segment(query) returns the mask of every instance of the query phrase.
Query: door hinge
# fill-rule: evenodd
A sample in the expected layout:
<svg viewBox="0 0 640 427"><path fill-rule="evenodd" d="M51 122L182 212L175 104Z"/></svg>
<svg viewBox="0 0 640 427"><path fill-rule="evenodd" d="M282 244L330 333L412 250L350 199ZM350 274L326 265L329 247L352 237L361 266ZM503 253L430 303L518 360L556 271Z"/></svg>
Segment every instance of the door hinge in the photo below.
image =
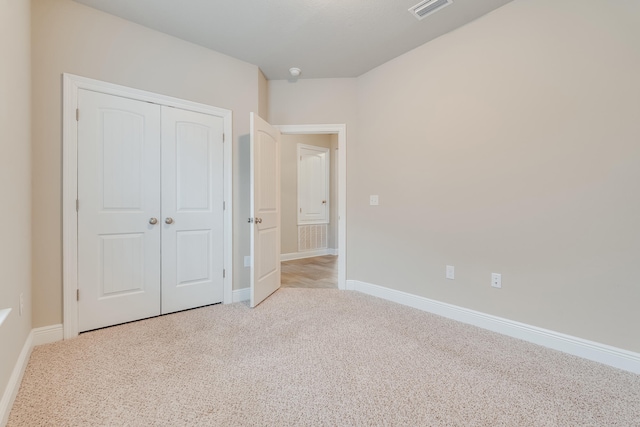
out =
<svg viewBox="0 0 640 427"><path fill-rule="evenodd" d="M76 112L76 121L79 121L79 110L77 107Z"/></svg>
<svg viewBox="0 0 640 427"><path fill-rule="evenodd" d="M223 133L222 137L222 141L224 144L225 140L225 136L226 137L225 133Z"/></svg>
<svg viewBox="0 0 640 427"><path fill-rule="evenodd" d="M80 211L79 210L79 199L76 199L76 212Z"/></svg>
<svg viewBox="0 0 640 427"><path fill-rule="evenodd" d="M227 202L223 201L223 210L226 210L226 203Z"/></svg>
<svg viewBox="0 0 640 427"><path fill-rule="evenodd" d="M77 289L76 296L77 301L79 301L80 295L79 289Z"/></svg>
<svg viewBox="0 0 640 427"><path fill-rule="evenodd" d="M226 278L226 269L223 269L223 278Z"/></svg>

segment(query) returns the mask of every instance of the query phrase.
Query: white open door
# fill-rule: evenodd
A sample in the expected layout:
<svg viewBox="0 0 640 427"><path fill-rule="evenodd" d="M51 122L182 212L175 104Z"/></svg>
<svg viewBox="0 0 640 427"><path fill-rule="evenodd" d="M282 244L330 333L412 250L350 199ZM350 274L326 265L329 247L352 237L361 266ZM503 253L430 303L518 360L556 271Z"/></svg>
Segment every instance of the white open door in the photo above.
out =
<svg viewBox="0 0 640 427"><path fill-rule="evenodd" d="M280 217L280 132L274 128L256 114L251 113L250 118L251 196L251 210L252 216L249 220L251 228L251 254L252 260L250 290L250 307L255 307L280 287L281 279L280 252L281 248Z"/></svg>

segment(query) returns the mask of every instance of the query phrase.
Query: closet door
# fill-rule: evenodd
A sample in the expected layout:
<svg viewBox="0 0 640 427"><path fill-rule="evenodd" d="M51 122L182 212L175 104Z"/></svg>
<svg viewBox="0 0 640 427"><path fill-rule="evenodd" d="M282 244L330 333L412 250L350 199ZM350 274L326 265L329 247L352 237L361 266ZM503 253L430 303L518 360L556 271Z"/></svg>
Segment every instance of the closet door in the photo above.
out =
<svg viewBox="0 0 640 427"><path fill-rule="evenodd" d="M223 248L224 240L223 217L223 118L167 107L162 107L162 275L162 313L164 314L223 301Z"/></svg>
<svg viewBox="0 0 640 427"><path fill-rule="evenodd" d="M78 128L78 244L79 330L84 331L153 316L160 314L160 248L162 220L160 214L160 107L153 104L79 89L78 100L79 113Z"/></svg>

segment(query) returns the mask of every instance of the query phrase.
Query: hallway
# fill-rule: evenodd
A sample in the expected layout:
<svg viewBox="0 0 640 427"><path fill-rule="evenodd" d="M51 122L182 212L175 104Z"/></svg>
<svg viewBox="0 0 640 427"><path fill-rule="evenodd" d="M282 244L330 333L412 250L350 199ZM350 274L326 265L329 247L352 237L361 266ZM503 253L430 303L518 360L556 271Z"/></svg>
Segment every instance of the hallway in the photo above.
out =
<svg viewBox="0 0 640 427"><path fill-rule="evenodd" d="M337 261L339 257L331 255L323 256L287 261L281 263L282 267L281 287L286 288L312 288L337 289L338 275Z"/></svg>

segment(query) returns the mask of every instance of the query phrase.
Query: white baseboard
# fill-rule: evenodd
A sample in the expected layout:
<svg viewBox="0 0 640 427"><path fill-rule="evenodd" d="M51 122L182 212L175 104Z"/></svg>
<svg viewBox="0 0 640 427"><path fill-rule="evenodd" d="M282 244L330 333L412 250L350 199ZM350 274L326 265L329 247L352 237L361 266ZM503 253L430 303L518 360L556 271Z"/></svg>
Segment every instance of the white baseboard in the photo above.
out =
<svg viewBox="0 0 640 427"><path fill-rule="evenodd" d="M12 308L7 308L5 309L0 309L0 326L1 326L3 322L7 319L9 314L12 310Z"/></svg>
<svg viewBox="0 0 640 427"><path fill-rule="evenodd" d="M251 288L247 287L246 288L238 289L233 291L233 303L245 301L250 299L250 289Z"/></svg>
<svg viewBox="0 0 640 427"><path fill-rule="evenodd" d="M634 373L640 374L640 354L622 349L522 323L426 298L380 286L348 279L346 289L354 290L418 309L455 320L543 346Z"/></svg>
<svg viewBox="0 0 640 427"><path fill-rule="evenodd" d="M17 395L31 352L33 345L33 331L31 331L28 336L24 344L21 352L17 360L7 385L0 401L0 426L4 426L7 424L9 415L13 404Z"/></svg>
<svg viewBox="0 0 640 427"><path fill-rule="evenodd" d="M310 251L291 253L285 254L281 254L281 261L287 261L315 257L319 256L332 255L338 255L338 249L325 248L327 249L323 249Z"/></svg>
<svg viewBox="0 0 640 427"><path fill-rule="evenodd" d="M33 342L32 344L34 347L39 345L51 343L63 340L64 337L63 326L62 324L58 324L32 329L33 337Z"/></svg>
<svg viewBox="0 0 640 427"><path fill-rule="evenodd" d="M63 325L59 324L38 328L32 329L27 338L24 344L21 352L17 360L8 383L0 401L0 426L5 426L7 422L13 404L18 393L23 376L27 366L32 349L36 346L63 340Z"/></svg>

